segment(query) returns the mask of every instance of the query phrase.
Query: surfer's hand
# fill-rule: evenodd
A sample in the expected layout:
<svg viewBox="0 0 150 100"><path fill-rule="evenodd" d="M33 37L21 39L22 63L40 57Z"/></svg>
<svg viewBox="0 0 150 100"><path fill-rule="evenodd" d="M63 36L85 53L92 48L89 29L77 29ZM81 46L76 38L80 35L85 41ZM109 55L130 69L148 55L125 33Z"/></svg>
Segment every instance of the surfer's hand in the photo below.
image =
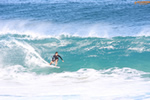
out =
<svg viewBox="0 0 150 100"><path fill-rule="evenodd" d="M64 62L64 60L61 61Z"/></svg>

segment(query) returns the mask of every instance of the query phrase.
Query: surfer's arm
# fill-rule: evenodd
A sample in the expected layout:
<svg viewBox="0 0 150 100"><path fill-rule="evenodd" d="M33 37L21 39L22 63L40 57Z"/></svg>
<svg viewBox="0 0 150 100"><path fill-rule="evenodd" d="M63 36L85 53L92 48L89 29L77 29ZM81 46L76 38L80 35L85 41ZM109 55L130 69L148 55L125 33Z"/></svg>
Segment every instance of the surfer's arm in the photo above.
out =
<svg viewBox="0 0 150 100"><path fill-rule="evenodd" d="M64 61L60 55L57 56L60 58L64 63Z"/></svg>

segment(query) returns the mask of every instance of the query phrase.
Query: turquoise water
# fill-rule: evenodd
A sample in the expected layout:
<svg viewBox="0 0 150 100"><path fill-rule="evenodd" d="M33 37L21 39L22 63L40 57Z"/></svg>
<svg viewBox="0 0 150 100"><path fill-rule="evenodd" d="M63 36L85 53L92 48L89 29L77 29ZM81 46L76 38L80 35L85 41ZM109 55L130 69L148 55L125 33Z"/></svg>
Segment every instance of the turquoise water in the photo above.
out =
<svg viewBox="0 0 150 100"><path fill-rule="evenodd" d="M90 0L59 0L61 1L53 0L52 1L46 0L28 0L24 1L18 0L1 0L0 3L0 74L0 98L3 100L34 100L32 99L41 100L46 99L59 100L120 100L124 99L135 100L148 100L150 97L150 66L149 60L150 52L150 28L149 30L150 22L149 5L134 5L135 0L118 1L102 0L104 1ZM56 51L61 55L65 62L64 63L59 60L58 65L59 69L49 67L48 64Z"/></svg>
<svg viewBox="0 0 150 100"><path fill-rule="evenodd" d="M42 73L46 73L48 74L53 73L53 70L57 72L70 71L76 71L80 69L81 68L92 68L98 70L103 69L107 69L115 67L117 67L121 68L126 67L146 72L150 72L150 67L149 69L150 64L148 59L150 55L150 37L114 37L110 39L105 38L91 37L84 38L78 37L74 37L60 36L59 38L49 37L51 38L34 39L30 39L30 37L25 35L10 35L6 34L8 35L1 35L1 52L5 52L1 54L3 63L5 67L5 65L15 65L19 64L23 66L31 71L38 73L36 74ZM59 64L59 66L63 66L59 69L41 70L39 63L37 63L33 60L33 62L30 62L30 60L35 59L43 60L49 63L51 59L55 52L56 51L58 51L65 61L65 63L62 63L60 59ZM29 62L27 62L26 63L28 55L31 58L28 58ZM29 69L31 68L32 70Z"/></svg>

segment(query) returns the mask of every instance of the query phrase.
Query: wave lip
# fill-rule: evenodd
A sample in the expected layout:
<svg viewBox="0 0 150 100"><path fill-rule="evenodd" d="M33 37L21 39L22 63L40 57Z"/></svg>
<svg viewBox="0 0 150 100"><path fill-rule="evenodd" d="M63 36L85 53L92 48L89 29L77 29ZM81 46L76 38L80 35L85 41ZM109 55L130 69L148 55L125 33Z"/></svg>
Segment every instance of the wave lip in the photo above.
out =
<svg viewBox="0 0 150 100"><path fill-rule="evenodd" d="M128 36L131 37L150 36L150 31L148 28L148 26L138 27L127 27L127 26L122 28L122 26L118 25L112 25L108 23L97 23L93 24L75 23L55 23L48 21L47 22L43 21L39 21L23 20L0 20L0 34L12 34L21 35L25 35L29 37L37 37L35 38L43 37L47 38L48 37L58 37L63 35L66 36L86 37L93 37L106 38L110 38L119 36L124 37ZM133 31L133 29L136 29L136 31Z"/></svg>

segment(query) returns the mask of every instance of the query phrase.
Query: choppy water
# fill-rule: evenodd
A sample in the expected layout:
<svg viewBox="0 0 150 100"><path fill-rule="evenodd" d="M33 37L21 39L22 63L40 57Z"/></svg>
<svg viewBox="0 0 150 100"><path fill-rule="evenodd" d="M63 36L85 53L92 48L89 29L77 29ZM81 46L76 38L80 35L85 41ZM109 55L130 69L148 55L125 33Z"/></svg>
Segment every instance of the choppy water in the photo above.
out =
<svg viewBox="0 0 150 100"><path fill-rule="evenodd" d="M134 4L135 0L115 1L105 0L101 1L95 0L59 0L31 0L22 1L20 0L1 0L0 3L0 74L0 98L3 100L34 100L32 99L41 100L97 100L138 100L148 100L150 97L150 64L149 60L150 54L150 11L150 5L144 5ZM58 65L62 68L56 69L44 66L49 62L56 51L62 56L65 62L63 64L60 59Z"/></svg>

